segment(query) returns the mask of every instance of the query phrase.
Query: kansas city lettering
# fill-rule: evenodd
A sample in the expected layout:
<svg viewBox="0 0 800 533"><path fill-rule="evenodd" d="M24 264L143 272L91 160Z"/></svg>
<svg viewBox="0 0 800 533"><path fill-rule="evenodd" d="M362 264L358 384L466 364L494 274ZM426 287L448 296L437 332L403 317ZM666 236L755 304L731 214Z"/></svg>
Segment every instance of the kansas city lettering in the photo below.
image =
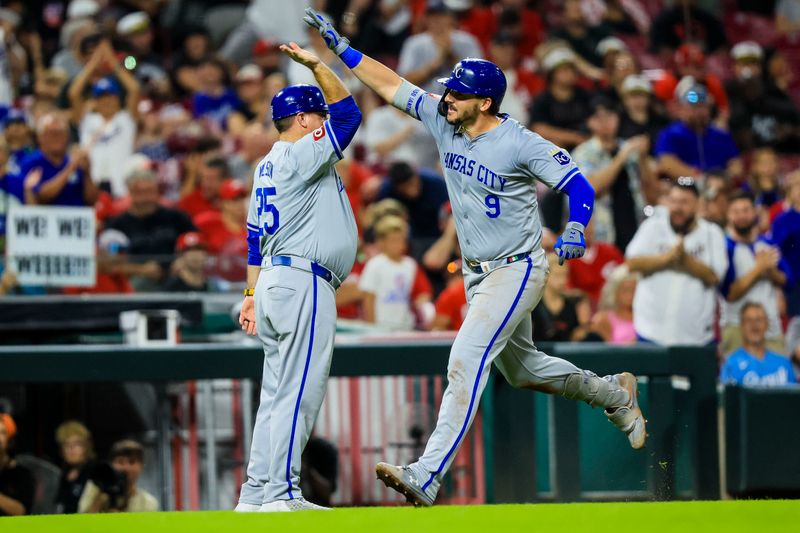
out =
<svg viewBox="0 0 800 533"><path fill-rule="evenodd" d="M490 170L482 164L478 164L476 169L476 161L467 158L460 154L445 152L443 162L445 168L458 172L466 176L474 177L480 183L490 188L499 190L503 192L507 179Z"/></svg>

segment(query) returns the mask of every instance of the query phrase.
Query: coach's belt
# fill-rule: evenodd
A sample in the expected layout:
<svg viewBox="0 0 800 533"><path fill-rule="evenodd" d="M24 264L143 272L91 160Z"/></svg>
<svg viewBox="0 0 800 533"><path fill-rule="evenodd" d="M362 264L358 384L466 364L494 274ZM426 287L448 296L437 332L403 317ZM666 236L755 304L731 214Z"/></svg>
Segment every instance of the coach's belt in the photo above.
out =
<svg viewBox="0 0 800 533"><path fill-rule="evenodd" d="M296 268L313 274L323 279L337 289L340 284L338 278L327 268L316 262L303 258L288 256L268 256L263 259L262 266L271 264L273 266L286 266Z"/></svg>
<svg viewBox="0 0 800 533"><path fill-rule="evenodd" d="M519 254L501 259L489 261L475 261L467 259L464 260L468 268L472 271L479 274L488 272L500 266L516 262L524 259L530 256L530 252Z"/></svg>

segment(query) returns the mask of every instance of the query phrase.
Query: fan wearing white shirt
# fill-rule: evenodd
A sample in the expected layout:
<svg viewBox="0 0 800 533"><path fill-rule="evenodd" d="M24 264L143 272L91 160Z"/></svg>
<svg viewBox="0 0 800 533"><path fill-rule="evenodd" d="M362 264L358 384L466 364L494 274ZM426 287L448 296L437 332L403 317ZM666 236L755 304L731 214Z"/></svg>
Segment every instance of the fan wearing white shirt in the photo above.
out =
<svg viewBox="0 0 800 533"><path fill-rule="evenodd" d="M721 354L726 355L743 345L740 321L741 308L748 302L755 302L762 306L768 321L768 327L765 335L767 347L774 352L781 353L784 349L779 303L784 288L789 280L789 266L777 247L758 232L758 216L753 195L744 191L738 191L729 198L727 214L728 224L726 241L729 266L720 287L721 299L720 325L721 333Z"/></svg>
<svg viewBox="0 0 800 533"><path fill-rule="evenodd" d="M381 253L368 260L361 274L358 286L363 295L364 319L384 329L395 331L413 331L418 314L423 327L432 320L435 310L432 303L432 288L422 269L413 258L406 255L408 232L408 224L401 218L387 214L377 221L374 226L375 238Z"/></svg>
<svg viewBox="0 0 800 533"><path fill-rule="evenodd" d="M121 66L108 42L103 40L82 71L76 77L69 90L69 96L73 118L79 125L80 146L89 151L92 176L97 184L105 185L116 198L127 194L125 183L125 162L133 155L137 131L136 118L141 86L131 73ZM84 99L85 90L90 80L107 74L108 65L113 65L113 75L107 75L92 83L89 102ZM125 107L123 107L123 88L125 95Z"/></svg>
<svg viewBox="0 0 800 533"><path fill-rule="evenodd" d="M668 215L656 214L642 223L626 250L627 263L631 271L640 273L642 277L637 285L633 305L634 326L639 339L662 345L706 345L714 342L714 327L717 298L717 286L725 275L728 265L725 236L721 228L698 217L699 194L693 178L681 177L672 186L667 199Z"/></svg>

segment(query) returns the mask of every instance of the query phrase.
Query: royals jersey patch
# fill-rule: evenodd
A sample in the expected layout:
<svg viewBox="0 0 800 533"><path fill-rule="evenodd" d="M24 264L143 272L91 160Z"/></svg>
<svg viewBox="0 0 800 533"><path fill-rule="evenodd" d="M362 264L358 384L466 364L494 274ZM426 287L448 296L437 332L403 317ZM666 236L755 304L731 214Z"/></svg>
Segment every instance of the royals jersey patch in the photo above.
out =
<svg viewBox="0 0 800 533"><path fill-rule="evenodd" d="M559 150L551 154L554 160L560 164L560 165L564 166L570 163L570 158L563 150Z"/></svg>
<svg viewBox="0 0 800 533"><path fill-rule="evenodd" d="M312 133L313 139L315 141L317 141L321 139L325 136L326 132L324 127L320 127Z"/></svg>

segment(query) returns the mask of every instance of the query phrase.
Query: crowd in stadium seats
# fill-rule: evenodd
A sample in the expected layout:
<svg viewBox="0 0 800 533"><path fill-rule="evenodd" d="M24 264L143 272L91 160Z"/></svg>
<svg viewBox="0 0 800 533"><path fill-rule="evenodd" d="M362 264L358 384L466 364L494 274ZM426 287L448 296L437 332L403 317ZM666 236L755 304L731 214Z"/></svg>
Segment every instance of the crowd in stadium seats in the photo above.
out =
<svg viewBox="0 0 800 533"><path fill-rule="evenodd" d="M739 328L745 301L759 303L768 317L767 344L800 364L800 79L800 0L307 0L303 1L139 0L3 0L0 4L0 168L0 243L10 207L16 204L94 206L98 223L96 287L66 289L69 294L147 291L226 291L241 288L246 264L245 219L253 168L278 138L270 119L269 100L285 84L314 82L307 71L283 57L276 46L292 40L309 47L344 80L364 112L364 123L337 168L359 222L360 248L356 266L338 293L340 317L365 320L393 330L457 329L465 309L459 252L435 145L419 123L383 104L360 84L301 17L308 4L325 11L356 48L379 59L427 91L439 92L437 81L463 56L487 57L503 67L509 87L501 110L569 151L598 192L586 257L555 267L534 317L537 340L603 340L614 343L707 344L721 338L725 354L747 344ZM538 184L545 248L550 251L566 220L565 198ZM55 289L20 286L9 269L0 267L0 294L42 294Z"/></svg>
<svg viewBox="0 0 800 533"><path fill-rule="evenodd" d="M31 514L38 509L63 514L117 512L137 512L158 511L159 504L156 498L137 484L144 467L144 447L134 440L126 439L115 442L111 447L106 461L96 458L91 433L85 425L78 421L68 420L59 425L55 432L55 437L60 453L61 472L57 483L51 487L12 453L17 429L14 419L8 414L0 413L0 517Z"/></svg>

